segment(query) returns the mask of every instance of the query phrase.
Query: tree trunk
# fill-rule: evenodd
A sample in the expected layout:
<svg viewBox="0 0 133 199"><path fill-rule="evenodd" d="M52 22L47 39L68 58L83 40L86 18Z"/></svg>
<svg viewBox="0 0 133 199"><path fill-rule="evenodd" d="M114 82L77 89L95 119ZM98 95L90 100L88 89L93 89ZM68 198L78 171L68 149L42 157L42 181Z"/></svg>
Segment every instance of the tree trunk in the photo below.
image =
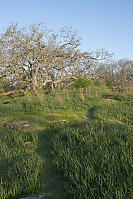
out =
<svg viewBox="0 0 133 199"><path fill-rule="evenodd" d="M31 89L34 95L38 96L39 95L38 90L38 85L37 76L40 66L39 68L39 64L36 68L34 75L32 77L31 85Z"/></svg>
<svg viewBox="0 0 133 199"><path fill-rule="evenodd" d="M35 75L32 79L31 85L31 89L34 95L38 96L39 95L38 92L38 84L36 76Z"/></svg>

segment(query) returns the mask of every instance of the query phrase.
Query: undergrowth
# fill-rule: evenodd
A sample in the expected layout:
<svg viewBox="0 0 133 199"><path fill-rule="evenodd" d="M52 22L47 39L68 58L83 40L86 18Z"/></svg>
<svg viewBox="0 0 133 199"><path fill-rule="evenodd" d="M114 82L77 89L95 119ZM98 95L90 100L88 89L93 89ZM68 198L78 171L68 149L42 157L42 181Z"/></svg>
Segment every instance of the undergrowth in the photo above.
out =
<svg viewBox="0 0 133 199"><path fill-rule="evenodd" d="M128 126L122 126L119 124L115 124L102 123L98 121L88 125L85 129L81 128L76 129L72 128L60 130L58 129L53 137L53 152L52 150L53 160L55 165L65 178L66 184L66 189L69 194L69 198L77 199L81 198L82 199L131 199L133 195L132 189L133 177L133 163L132 156L133 142L132 129L128 129Z"/></svg>
<svg viewBox="0 0 133 199"><path fill-rule="evenodd" d="M55 199L59 198L86 199L133 199L132 187L133 180L133 163L132 159L133 151L133 96L117 94L112 93L105 88L94 88L84 89L61 90L57 92L53 92L37 97L29 95L18 97L12 97L4 96L0 98L0 199L18 198L21 195L36 193L45 195L51 193ZM31 126L26 129L4 127L4 124L21 122L22 121L31 122ZM65 121L66 126L60 126L55 122L60 120ZM56 195L58 184L58 190L64 192L61 197L60 193ZM28 146L26 142L30 143Z"/></svg>
<svg viewBox="0 0 133 199"><path fill-rule="evenodd" d="M0 197L1 199L12 198L17 198L18 195L25 193L32 193L41 188L41 184L39 180L40 171L43 161L38 155L36 151L37 143L37 136L34 134L25 134L19 129L15 129L1 128L0 131L0 180L1 178L0 187ZM27 147L26 142L28 142L32 143L32 145Z"/></svg>

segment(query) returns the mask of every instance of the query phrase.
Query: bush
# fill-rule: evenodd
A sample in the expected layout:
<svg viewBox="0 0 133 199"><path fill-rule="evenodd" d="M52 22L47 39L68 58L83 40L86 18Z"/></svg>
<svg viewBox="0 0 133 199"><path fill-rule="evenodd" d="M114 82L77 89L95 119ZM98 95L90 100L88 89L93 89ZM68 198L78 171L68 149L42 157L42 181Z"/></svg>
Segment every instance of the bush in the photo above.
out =
<svg viewBox="0 0 133 199"><path fill-rule="evenodd" d="M80 88L93 87L94 85L94 81L92 80L90 80L84 77L85 78L80 78L76 80L75 79L74 86L76 88Z"/></svg>
<svg viewBox="0 0 133 199"><path fill-rule="evenodd" d="M111 89L116 85L111 81L107 81L109 82L106 82L107 87Z"/></svg>
<svg viewBox="0 0 133 199"><path fill-rule="evenodd" d="M94 82L94 86L99 87L104 85L104 82L101 80L95 79Z"/></svg>

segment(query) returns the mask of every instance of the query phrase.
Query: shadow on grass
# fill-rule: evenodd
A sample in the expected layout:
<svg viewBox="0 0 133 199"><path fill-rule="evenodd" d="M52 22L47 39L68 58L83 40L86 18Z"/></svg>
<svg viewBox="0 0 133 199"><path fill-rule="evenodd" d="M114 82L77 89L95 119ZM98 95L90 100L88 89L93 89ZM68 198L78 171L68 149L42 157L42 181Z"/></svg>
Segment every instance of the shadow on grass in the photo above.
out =
<svg viewBox="0 0 133 199"><path fill-rule="evenodd" d="M94 114L95 112L99 107L100 106L94 106L94 107L89 109L87 115L88 119L90 120L94 120L95 118Z"/></svg>
<svg viewBox="0 0 133 199"><path fill-rule="evenodd" d="M41 193L43 195L49 195L53 197L55 199L68 199L68 196L66 190L65 192L65 187L67 182L63 176L63 173L59 172L57 168L55 166L53 162L53 156L52 151L54 150L53 147L54 137L57 133L61 131L65 128L71 128L75 129L79 128L83 128L85 127L87 123L82 122L80 123L76 122L72 122L71 124L67 126L63 125L61 126L57 126L55 125L46 127L45 130L40 131L36 131L36 132L38 135L38 152L44 161L41 171L40 179L43 185L43 189Z"/></svg>
<svg viewBox="0 0 133 199"><path fill-rule="evenodd" d="M42 190L42 194L49 195L50 195L55 199L63 199L67 198L67 195L65 191L65 181L62 176L59 172L55 167L53 163L52 158L51 152L54 133L51 128L48 128L43 131L39 131L38 133L37 131L39 140L38 141L39 146L38 147L38 152L40 156L44 159L43 167L41 170L41 181L43 184L44 190Z"/></svg>

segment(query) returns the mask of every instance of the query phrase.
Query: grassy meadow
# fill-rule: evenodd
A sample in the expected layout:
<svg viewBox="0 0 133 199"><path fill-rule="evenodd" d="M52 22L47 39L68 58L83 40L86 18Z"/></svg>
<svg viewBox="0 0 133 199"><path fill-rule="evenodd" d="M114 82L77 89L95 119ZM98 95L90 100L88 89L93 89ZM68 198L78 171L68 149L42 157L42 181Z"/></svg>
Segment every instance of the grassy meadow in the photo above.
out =
<svg viewBox="0 0 133 199"><path fill-rule="evenodd" d="M54 91L37 97L30 94L23 96L1 96L0 99L0 199L15 199L25 196L35 194L40 194L44 196L51 195L55 199L133 199L133 106L133 95L128 95L113 93L105 87L93 88L84 89L64 89L57 92ZM30 126L21 128L8 126L7 124L17 123L30 122Z"/></svg>

